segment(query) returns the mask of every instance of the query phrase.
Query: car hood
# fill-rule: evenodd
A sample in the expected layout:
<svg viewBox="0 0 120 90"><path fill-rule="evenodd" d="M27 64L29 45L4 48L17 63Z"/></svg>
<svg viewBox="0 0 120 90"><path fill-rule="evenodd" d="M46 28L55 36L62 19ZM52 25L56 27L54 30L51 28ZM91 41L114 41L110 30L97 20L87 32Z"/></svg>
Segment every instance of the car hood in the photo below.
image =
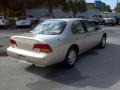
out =
<svg viewBox="0 0 120 90"><path fill-rule="evenodd" d="M113 18L103 18L106 19L115 19Z"/></svg>

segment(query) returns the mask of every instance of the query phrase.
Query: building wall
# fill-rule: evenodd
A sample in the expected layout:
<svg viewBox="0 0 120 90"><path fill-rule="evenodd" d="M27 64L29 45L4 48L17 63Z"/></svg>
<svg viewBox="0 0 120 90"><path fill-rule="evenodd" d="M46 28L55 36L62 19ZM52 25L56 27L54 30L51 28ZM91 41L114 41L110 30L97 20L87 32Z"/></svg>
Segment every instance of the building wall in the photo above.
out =
<svg viewBox="0 0 120 90"><path fill-rule="evenodd" d="M94 3L86 3L86 7L89 9L95 9L96 8L96 4Z"/></svg>
<svg viewBox="0 0 120 90"><path fill-rule="evenodd" d="M27 9L26 11L26 15L32 15L36 17L39 17L41 13L48 13L48 9ZM67 16L71 16L72 17L73 16L72 12L67 12L69 13L65 12L64 12L60 9L53 9L53 14L54 16L60 18L58 17ZM100 14L100 11L97 9L88 9L86 12L82 13L78 13L77 16L89 16L90 17L97 14Z"/></svg>

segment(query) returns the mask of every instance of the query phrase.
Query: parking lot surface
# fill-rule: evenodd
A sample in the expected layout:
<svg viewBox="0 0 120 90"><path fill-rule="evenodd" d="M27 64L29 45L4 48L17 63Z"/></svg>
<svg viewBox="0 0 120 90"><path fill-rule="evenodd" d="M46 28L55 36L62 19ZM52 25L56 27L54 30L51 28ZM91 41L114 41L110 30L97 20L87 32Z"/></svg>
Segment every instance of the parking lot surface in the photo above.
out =
<svg viewBox="0 0 120 90"><path fill-rule="evenodd" d="M102 27L108 34L107 45L105 49L101 49L95 48L81 55L80 56L76 66L75 67L71 69L67 69L63 68L60 64L45 68L35 67L29 64L20 62L15 60L15 59L8 57L0 57L0 90L120 90L120 26L104 26ZM6 48L7 46L8 38L12 35L25 32L30 30L31 29L13 30L4 30L8 32L4 32L1 28L0 33L0 44L4 44Z"/></svg>

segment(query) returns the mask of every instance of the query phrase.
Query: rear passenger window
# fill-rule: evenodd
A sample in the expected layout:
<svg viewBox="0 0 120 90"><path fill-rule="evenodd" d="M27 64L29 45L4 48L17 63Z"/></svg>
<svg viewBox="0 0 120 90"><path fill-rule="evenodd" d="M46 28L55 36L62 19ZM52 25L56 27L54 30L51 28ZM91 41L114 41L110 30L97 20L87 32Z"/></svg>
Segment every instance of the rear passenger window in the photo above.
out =
<svg viewBox="0 0 120 90"><path fill-rule="evenodd" d="M73 34L80 34L85 32L85 30L84 30L82 25L80 21L76 21L72 23L71 29Z"/></svg>
<svg viewBox="0 0 120 90"><path fill-rule="evenodd" d="M95 24L89 21L84 21L85 26L87 27L87 31L90 32L91 31L95 31Z"/></svg>
<svg viewBox="0 0 120 90"><path fill-rule="evenodd" d="M94 27L95 25L95 24L89 21L84 21L85 25L88 27Z"/></svg>

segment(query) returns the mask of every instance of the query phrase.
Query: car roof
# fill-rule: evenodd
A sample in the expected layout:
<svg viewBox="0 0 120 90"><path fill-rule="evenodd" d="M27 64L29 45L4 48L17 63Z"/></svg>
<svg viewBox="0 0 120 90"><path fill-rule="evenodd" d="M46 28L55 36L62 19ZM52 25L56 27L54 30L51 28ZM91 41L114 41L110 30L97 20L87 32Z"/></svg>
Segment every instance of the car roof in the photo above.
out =
<svg viewBox="0 0 120 90"><path fill-rule="evenodd" d="M87 19L77 18L61 18L59 19L46 19L49 20L57 20L69 22L79 20L85 20ZM45 21L46 21L46 20L45 19Z"/></svg>

